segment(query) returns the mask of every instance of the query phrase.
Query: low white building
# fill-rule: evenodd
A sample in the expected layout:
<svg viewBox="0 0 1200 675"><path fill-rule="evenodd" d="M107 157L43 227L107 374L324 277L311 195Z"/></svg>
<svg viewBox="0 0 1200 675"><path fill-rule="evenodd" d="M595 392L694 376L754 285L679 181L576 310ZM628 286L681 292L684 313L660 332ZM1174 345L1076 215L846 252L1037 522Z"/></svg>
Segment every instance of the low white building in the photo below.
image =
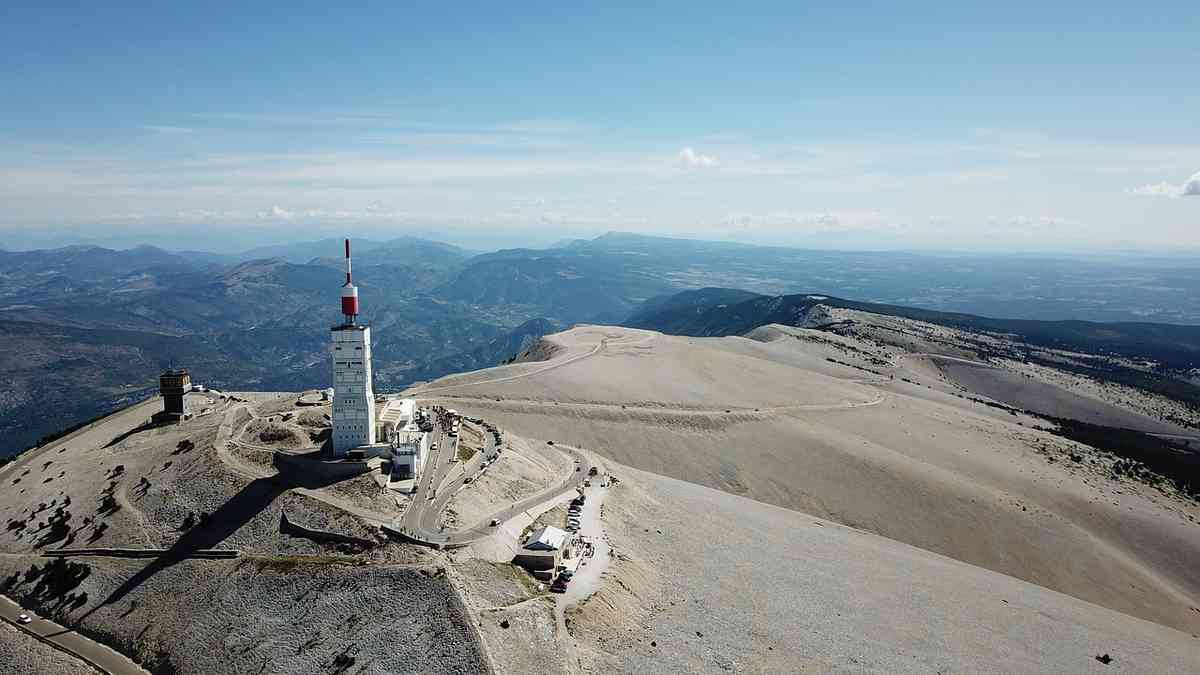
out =
<svg viewBox="0 0 1200 675"><path fill-rule="evenodd" d="M557 527L545 526L531 533L522 548L514 558L513 563L535 573L548 571L552 576L564 558L572 558L574 535Z"/></svg>
<svg viewBox="0 0 1200 675"><path fill-rule="evenodd" d="M416 398L388 398L382 405L378 413L377 422L378 429L377 433L379 439L390 439L393 433L405 428L414 422L416 414Z"/></svg>
<svg viewBox="0 0 1200 675"><path fill-rule="evenodd" d="M392 468L391 472L393 481L419 477L423 467L424 458L428 455L430 442L430 434L424 432L410 422L405 428L391 433L391 456Z"/></svg>

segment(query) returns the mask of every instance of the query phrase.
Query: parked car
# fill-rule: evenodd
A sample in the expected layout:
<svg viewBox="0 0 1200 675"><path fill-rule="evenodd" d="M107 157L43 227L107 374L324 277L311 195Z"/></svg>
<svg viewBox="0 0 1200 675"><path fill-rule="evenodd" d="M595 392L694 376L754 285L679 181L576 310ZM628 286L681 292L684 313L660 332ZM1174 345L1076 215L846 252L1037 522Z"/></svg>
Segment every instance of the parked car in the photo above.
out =
<svg viewBox="0 0 1200 675"><path fill-rule="evenodd" d="M565 584L556 583L550 586L550 592L555 593L566 593L567 588Z"/></svg>
<svg viewBox="0 0 1200 675"><path fill-rule="evenodd" d="M565 569L560 573L560 577L568 581L572 579L575 571L569 569Z"/></svg>
<svg viewBox="0 0 1200 675"><path fill-rule="evenodd" d="M19 624L28 624L32 622L32 618L26 613L20 613L17 619Z"/></svg>

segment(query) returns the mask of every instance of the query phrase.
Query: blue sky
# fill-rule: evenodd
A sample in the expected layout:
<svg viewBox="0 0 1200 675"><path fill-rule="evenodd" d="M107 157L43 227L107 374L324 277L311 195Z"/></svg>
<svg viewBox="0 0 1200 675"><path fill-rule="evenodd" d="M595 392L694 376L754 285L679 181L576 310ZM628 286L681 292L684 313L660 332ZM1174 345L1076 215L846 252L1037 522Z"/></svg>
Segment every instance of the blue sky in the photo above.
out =
<svg viewBox="0 0 1200 675"><path fill-rule="evenodd" d="M1200 25L1195 8L1184 3L972 6L915 3L809 6L791 2L740 8L730 4L606 5L588 9L526 3L519 9L404 5L343 9L331 3L205 4L187 8L96 3L0 9L0 231L9 249L84 240L123 244L141 241L224 249L293 237L295 233L379 235L414 233L476 245L539 244L616 229L770 243L888 248L1200 248L1200 193L1200 138Z"/></svg>

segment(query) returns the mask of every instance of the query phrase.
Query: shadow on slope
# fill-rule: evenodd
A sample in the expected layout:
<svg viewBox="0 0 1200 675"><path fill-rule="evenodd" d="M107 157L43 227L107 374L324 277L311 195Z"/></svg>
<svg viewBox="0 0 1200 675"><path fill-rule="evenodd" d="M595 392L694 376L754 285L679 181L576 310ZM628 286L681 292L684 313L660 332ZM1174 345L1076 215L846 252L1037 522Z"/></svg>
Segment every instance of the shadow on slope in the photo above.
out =
<svg viewBox="0 0 1200 675"><path fill-rule="evenodd" d="M178 563L196 552L214 548L248 523L267 508L280 496L289 490L297 488L316 489L326 487L340 479L290 474L254 479L198 525L185 533L163 554L126 581L96 607L80 618L80 622L101 606L118 602L157 573Z"/></svg>

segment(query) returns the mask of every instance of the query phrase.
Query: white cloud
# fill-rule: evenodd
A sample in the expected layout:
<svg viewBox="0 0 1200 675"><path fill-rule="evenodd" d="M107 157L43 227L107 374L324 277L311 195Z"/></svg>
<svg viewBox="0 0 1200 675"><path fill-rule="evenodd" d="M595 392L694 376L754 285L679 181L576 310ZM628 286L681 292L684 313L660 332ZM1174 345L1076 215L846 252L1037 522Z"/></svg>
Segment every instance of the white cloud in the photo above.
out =
<svg viewBox="0 0 1200 675"><path fill-rule="evenodd" d="M1177 197L1181 196L1182 192L1181 188L1177 185L1170 183L1164 182L1160 183L1143 185L1132 190L1132 193L1145 196L1166 197Z"/></svg>
<svg viewBox="0 0 1200 675"><path fill-rule="evenodd" d="M142 125L142 129L161 136L170 136L191 135L196 133L195 129L187 127L158 125Z"/></svg>
<svg viewBox="0 0 1200 675"><path fill-rule="evenodd" d="M1200 171L1190 177L1184 184L1180 185L1165 182L1144 185L1133 189L1132 192L1139 195L1176 198L1186 196L1200 196Z"/></svg>
<svg viewBox="0 0 1200 675"><path fill-rule="evenodd" d="M1076 219L1052 215L1030 216L1022 215L1007 217L993 217L988 220L988 224L993 229L993 233L999 232L1044 233L1052 231L1074 230L1083 224Z"/></svg>
<svg viewBox="0 0 1200 675"><path fill-rule="evenodd" d="M698 153L691 147L689 146L681 149L676 157L683 166L690 167L712 167L717 165L718 161L715 156Z"/></svg>
<svg viewBox="0 0 1200 675"><path fill-rule="evenodd" d="M267 217L277 219L289 220L294 217L293 213L277 205L271 207Z"/></svg>
<svg viewBox="0 0 1200 675"><path fill-rule="evenodd" d="M1182 188L1182 194L1185 196L1200 196L1200 172L1197 172L1186 181Z"/></svg>

